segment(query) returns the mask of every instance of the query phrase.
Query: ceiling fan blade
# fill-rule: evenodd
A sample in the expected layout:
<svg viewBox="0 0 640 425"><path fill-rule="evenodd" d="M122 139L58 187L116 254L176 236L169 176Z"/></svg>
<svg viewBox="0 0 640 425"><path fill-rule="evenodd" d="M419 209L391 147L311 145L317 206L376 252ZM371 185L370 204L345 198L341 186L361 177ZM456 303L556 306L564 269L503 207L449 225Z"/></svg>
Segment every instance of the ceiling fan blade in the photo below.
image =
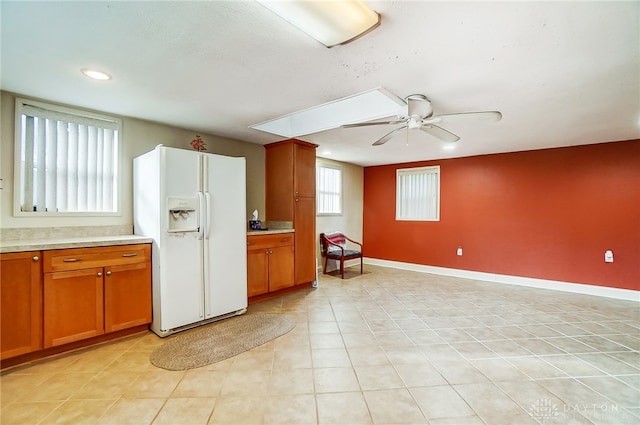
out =
<svg viewBox="0 0 640 425"><path fill-rule="evenodd" d="M408 125L405 125L395 129L373 143L372 146L377 146L381 145L385 143L393 137L399 132L403 130L407 129Z"/></svg>
<svg viewBox="0 0 640 425"><path fill-rule="evenodd" d="M457 142L460 138L456 135L438 126L431 124L427 125L421 126L421 130L443 141L448 142Z"/></svg>
<svg viewBox="0 0 640 425"><path fill-rule="evenodd" d="M456 122L483 121L500 121L502 117L501 112L497 111L485 111L481 112L472 112L437 115L432 118L434 121L440 119L437 122L451 123Z"/></svg>
<svg viewBox="0 0 640 425"><path fill-rule="evenodd" d="M341 128L351 128L362 127L367 126L380 125L399 124L405 122L405 120L395 120L393 121L377 121L365 122L349 124L341 125Z"/></svg>
<svg viewBox="0 0 640 425"><path fill-rule="evenodd" d="M430 101L424 95L414 94L406 97L407 105L407 111L409 117L416 115L422 118L428 117L432 115L433 111Z"/></svg>

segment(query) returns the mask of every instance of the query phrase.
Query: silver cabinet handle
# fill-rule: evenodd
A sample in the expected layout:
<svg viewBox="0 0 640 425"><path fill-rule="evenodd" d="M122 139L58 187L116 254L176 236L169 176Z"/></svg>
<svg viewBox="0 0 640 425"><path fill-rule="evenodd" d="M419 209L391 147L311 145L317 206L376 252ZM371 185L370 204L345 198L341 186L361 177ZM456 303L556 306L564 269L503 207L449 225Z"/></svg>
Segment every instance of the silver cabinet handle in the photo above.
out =
<svg viewBox="0 0 640 425"><path fill-rule="evenodd" d="M77 262L82 261L82 258L67 258L63 259L63 262Z"/></svg>
<svg viewBox="0 0 640 425"><path fill-rule="evenodd" d="M111 271L107 271L106 274L107 276L111 276L112 272Z"/></svg>
<svg viewBox="0 0 640 425"><path fill-rule="evenodd" d="M97 277L102 277L102 272L98 272L97 275Z"/></svg>
<svg viewBox="0 0 640 425"><path fill-rule="evenodd" d="M137 253L125 253L127 254L122 254L122 257L133 257L137 256Z"/></svg>
<svg viewBox="0 0 640 425"><path fill-rule="evenodd" d="M32 256L32 260L35 262L39 261L39 257L38 256L34 256L33 258Z"/></svg>

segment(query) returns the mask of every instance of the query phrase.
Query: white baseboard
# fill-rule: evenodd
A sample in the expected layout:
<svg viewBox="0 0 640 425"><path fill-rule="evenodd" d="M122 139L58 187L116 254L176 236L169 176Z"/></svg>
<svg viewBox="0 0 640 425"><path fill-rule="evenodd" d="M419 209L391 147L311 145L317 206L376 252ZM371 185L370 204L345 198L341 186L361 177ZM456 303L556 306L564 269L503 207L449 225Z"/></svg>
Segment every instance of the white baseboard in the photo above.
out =
<svg viewBox="0 0 640 425"><path fill-rule="evenodd" d="M640 302L640 291L593 285L515 276L490 273L440 267L393 261L370 258L364 257L364 263L366 264L412 271L442 275L478 280L507 284L562 291L631 301Z"/></svg>

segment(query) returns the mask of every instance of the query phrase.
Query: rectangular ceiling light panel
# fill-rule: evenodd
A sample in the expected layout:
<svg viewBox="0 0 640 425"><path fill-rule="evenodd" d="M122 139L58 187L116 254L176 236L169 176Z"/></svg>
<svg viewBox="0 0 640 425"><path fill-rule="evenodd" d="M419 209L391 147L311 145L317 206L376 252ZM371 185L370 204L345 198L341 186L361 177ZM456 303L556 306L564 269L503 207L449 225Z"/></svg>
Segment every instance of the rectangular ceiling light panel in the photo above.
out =
<svg viewBox="0 0 640 425"><path fill-rule="evenodd" d="M320 1L298 0L257 0L264 6L290 23L322 43L328 47L347 43L372 30L380 25L380 15L374 11L362 0L342 0Z"/></svg>
<svg viewBox="0 0 640 425"><path fill-rule="evenodd" d="M281 136L291 138L337 128L342 125L379 119L396 115L406 106L403 100L381 88L377 88L320 105L251 126L249 127Z"/></svg>

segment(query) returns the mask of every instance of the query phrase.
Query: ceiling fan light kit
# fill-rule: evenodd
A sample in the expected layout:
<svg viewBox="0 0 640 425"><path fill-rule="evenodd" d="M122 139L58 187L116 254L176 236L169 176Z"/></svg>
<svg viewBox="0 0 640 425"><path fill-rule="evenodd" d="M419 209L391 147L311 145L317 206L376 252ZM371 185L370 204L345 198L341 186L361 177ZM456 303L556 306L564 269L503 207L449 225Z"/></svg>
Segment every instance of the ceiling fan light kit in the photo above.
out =
<svg viewBox="0 0 640 425"><path fill-rule="evenodd" d="M385 143L404 130L418 129L427 133L445 142L450 143L458 141L460 137L441 127L435 124L471 121L500 121L503 115L498 111L469 112L439 115L433 115L434 111L430 101L427 97L421 94L413 94L406 97L404 100L406 104L406 114L402 112L398 114L399 120L387 121L364 122L342 125L341 128L350 128L380 125L403 124L402 126L393 130L374 142L372 146L378 146Z"/></svg>
<svg viewBox="0 0 640 425"><path fill-rule="evenodd" d="M258 0L258 2L296 27L322 43L327 47L331 47L349 42L358 38L374 29L380 25L380 15L374 11L362 0L319 1L297 0L280 1L276 0Z"/></svg>

